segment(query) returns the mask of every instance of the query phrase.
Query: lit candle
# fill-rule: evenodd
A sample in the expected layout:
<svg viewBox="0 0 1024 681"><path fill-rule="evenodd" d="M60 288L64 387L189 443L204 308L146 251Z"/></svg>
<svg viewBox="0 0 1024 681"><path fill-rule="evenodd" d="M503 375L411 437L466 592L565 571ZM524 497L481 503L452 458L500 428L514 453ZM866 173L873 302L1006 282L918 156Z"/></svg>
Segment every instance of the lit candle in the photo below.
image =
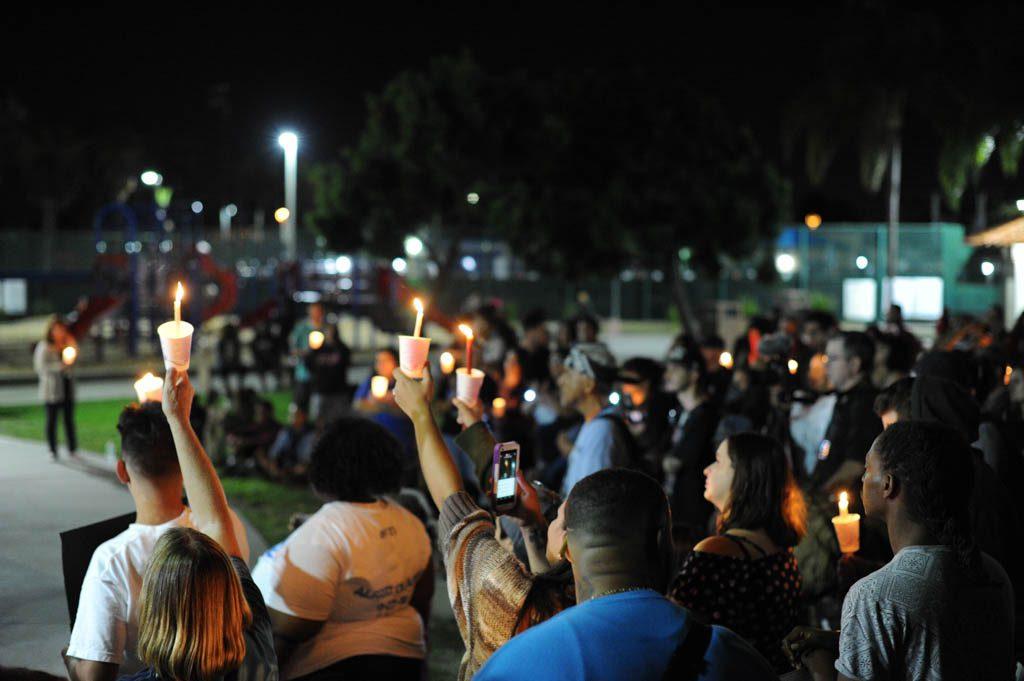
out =
<svg viewBox="0 0 1024 681"><path fill-rule="evenodd" d="M505 399L497 396L492 403L492 413L495 418L501 418L505 415L507 403Z"/></svg>
<svg viewBox="0 0 1024 681"><path fill-rule="evenodd" d="M473 366L472 361L472 349L474 337L473 331L471 327L465 324L460 324L458 328L466 337L466 372L471 375Z"/></svg>
<svg viewBox="0 0 1024 681"><path fill-rule="evenodd" d="M181 314L181 304L184 294L184 288L179 280L177 287L174 303L174 320L177 325L177 330L180 334Z"/></svg>
<svg viewBox="0 0 1024 681"><path fill-rule="evenodd" d="M371 392L376 399L381 400L385 398L387 394L389 386L389 381L386 376L376 375L371 380Z"/></svg>
<svg viewBox="0 0 1024 681"><path fill-rule="evenodd" d="M790 359L787 364L790 375L796 375L798 371L799 367L798 361L794 359Z"/></svg>
<svg viewBox="0 0 1024 681"><path fill-rule="evenodd" d="M440 365L442 373L446 375L451 374L455 367L455 359L451 352L446 351L440 355Z"/></svg>
<svg viewBox="0 0 1024 681"><path fill-rule="evenodd" d="M161 401L163 384L163 379L147 372L144 376L134 383L134 386L140 403L148 401Z"/></svg>
<svg viewBox="0 0 1024 681"><path fill-rule="evenodd" d="M424 313L424 307L422 301L418 298L413 298L413 304L417 312L417 313L413 337L420 337L422 328Z"/></svg>
<svg viewBox="0 0 1024 681"><path fill-rule="evenodd" d="M728 370L733 368L734 362L733 356L730 352L724 351L726 352L722 352L719 358L719 362L720 366Z"/></svg>
<svg viewBox="0 0 1024 681"><path fill-rule="evenodd" d="M1007 366L1005 370L1004 377L1004 385L1009 385L1012 377L1013 369L1011 366Z"/></svg>
<svg viewBox="0 0 1024 681"><path fill-rule="evenodd" d="M324 334L317 330L313 330L308 337L309 347L314 350L321 348L325 340Z"/></svg>
<svg viewBox="0 0 1024 681"><path fill-rule="evenodd" d="M65 365L69 366L75 362L77 355L77 350L72 346L68 346L63 349L62 354L62 360Z"/></svg>
<svg viewBox="0 0 1024 681"><path fill-rule="evenodd" d="M838 503L839 515L832 518L841 553L851 554L859 551L859 514L849 514L849 500L848 493L844 491L840 493Z"/></svg>

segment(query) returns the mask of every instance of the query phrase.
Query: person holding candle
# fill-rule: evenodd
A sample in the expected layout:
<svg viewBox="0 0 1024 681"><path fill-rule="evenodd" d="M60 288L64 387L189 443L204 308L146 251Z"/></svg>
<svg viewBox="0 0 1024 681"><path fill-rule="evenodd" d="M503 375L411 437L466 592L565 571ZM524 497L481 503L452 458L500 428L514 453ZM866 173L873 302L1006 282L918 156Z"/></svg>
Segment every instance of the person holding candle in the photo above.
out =
<svg viewBox="0 0 1024 681"><path fill-rule="evenodd" d="M708 622L728 627L747 640L770 662L777 673L789 671L789 664L780 647L780 640L799 623L801 578L792 549L802 537L806 527L805 504L781 446L772 438L752 433L741 433L728 438L718 448L715 459L704 471L706 479L704 497L718 509L717 534L701 541L686 557L668 592L670 599L703 616Z"/></svg>
<svg viewBox="0 0 1024 681"><path fill-rule="evenodd" d="M311 373L305 357L310 348L310 334L314 331L324 332L326 322L324 305L318 301L308 306L307 318L297 323L289 336L289 345L292 356L295 362L293 394L293 400L303 411L308 411L311 394Z"/></svg>
<svg viewBox="0 0 1024 681"><path fill-rule="evenodd" d="M33 358L33 366L39 378L39 394L45 406L46 417L45 428L48 445L53 461L58 459L57 422L59 417L63 416L64 426L69 455L74 457L77 452L77 441L74 417L75 406L72 373L74 358L68 349L74 349L77 356L77 344L64 321L54 316L48 325L45 336L35 347Z"/></svg>
<svg viewBox="0 0 1024 681"><path fill-rule="evenodd" d="M855 583L844 600L840 632L831 632L799 626L786 637L783 649L795 665L806 665L814 679L1014 679L1013 614L1013 591L1004 569L992 558L978 549L971 531L969 503L973 474L969 444L955 428L934 422L913 421L895 423L878 437L866 455L862 494L866 515L884 521L894 557L887 565Z"/></svg>

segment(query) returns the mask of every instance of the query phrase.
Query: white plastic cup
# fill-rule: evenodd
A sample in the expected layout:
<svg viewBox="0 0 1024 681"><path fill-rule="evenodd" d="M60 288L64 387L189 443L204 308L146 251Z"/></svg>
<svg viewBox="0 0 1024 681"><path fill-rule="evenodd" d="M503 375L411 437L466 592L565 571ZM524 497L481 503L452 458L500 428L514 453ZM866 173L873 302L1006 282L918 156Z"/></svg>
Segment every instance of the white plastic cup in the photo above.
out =
<svg viewBox="0 0 1024 681"><path fill-rule="evenodd" d="M484 379L484 372L476 368L472 369L472 373L468 372L465 367L456 369L456 394L458 398L467 404L475 404L478 398Z"/></svg>
<svg viewBox="0 0 1024 681"><path fill-rule="evenodd" d="M157 330L160 338L162 353L166 369L176 368L180 370L188 370L190 363L191 346L194 328L191 324L183 321L179 323L174 321L169 321L159 326Z"/></svg>
<svg viewBox="0 0 1024 681"><path fill-rule="evenodd" d="M860 518L859 514L848 514L844 516L834 516L832 520L839 545L841 553L846 554L856 553L859 549L859 524Z"/></svg>
<svg viewBox="0 0 1024 681"><path fill-rule="evenodd" d="M416 379L422 378L423 370L428 358L431 339L422 337L399 335L399 352L400 368L408 377Z"/></svg>

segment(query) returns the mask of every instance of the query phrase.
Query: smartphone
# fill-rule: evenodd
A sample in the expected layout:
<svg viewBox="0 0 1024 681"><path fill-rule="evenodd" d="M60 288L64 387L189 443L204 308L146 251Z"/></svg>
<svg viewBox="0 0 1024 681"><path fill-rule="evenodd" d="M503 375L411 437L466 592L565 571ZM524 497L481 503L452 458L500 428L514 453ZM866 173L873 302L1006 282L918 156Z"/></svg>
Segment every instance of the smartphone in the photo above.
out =
<svg viewBox="0 0 1024 681"><path fill-rule="evenodd" d="M494 471L493 476L494 484L493 493L495 508L498 512L507 512L515 508L518 496L516 479L519 465L520 445L515 441L499 443L495 446L493 456Z"/></svg>

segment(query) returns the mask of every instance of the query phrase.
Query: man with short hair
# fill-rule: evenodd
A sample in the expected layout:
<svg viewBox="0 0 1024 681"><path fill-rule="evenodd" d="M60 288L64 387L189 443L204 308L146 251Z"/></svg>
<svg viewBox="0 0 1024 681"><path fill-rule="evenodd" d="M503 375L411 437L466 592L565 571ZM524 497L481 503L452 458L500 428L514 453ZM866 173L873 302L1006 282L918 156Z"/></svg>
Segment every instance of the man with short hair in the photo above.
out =
<svg viewBox="0 0 1024 681"><path fill-rule="evenodd" d="M136 656L139 600L144 571L157 541L166 530L176 527L194 527L190 510L183 502L183 479L169 425L159 402L147 402L140 406L133 403L123 410L117 424L122 440L122 452L116 470L117 478L128 487L136 506L136 520L125 531L100 545L93 554L82 587L78 610L65 659L71 681L109 681L124 673L136 672L143 667ZM249 550L244 527L232 512L243 559L248 560Z"/></svg>
<svg viewBox="0 0 1024 681"><path fill-rule="evenodd" d="M615 408L607 404L612 385L617 377L615 361L607 347L600 343L578 343L572 347L564 363L565 370L558 376L560 402L563 408L572 408L583 416L584 422L568 456L567 466L561 487L563 497L568 494L577 481L594 472L607 468L631 465L628 429Z"/></svg>
<svg viewBox="0 0 1024 681"><path fill-rule="evenodd" d="M879 392L873 405L875 413L883 423L883 428L887 428L897 421L910 419L910 413L911 397L914 386L915 378L909 377L901 379Z"/></svg>
<svg viewBox="0 0 1024 681"><path fill-rule="evenodd" d="M894 557L888 564L857 582L845 598L840 633L797 627L786 639L783 647L795 662L807 664L815 679L1002 679L1014 679L1013 592L1005 571L994 559L978 550L972 535L968 505L973 479L970 445L956 429L940 423L913 421L895 423L876 439L866 457L863 492L866 516L884 521Z"/></svg>
<svg viewBox="0 0 1024 681"><path fill-rule="evenodd" d="M304 412L309 410L311 394L311 373L305 358L310 349L309 335L314 331L325 332L325 310L323 304L319 302L315 302L308 306L308 317L295 325L289 337L290 351L296 362L294 372L294 391L293 399Z"/></svg>
<svg viewBox="0 0 1024 681"><path fill-rule="evenodd" d="M876 391L870 382L870 374L873 368L874 348L873 341L863 332L844 332L829 340L826 349L828 378L837 395L837 399L825 437L819 447L817 464L810 473L812 489L830 490L840 486L855 487L863 471L863 456L882 429L882 424L873 409Z"/></svg>
<svg viewBox="0 0 1024 681"><path fill-rule="evenodd" d="M777 678L767 661L739 636L725 628L700 624L689 611L672 603L663 595L672 572L671 516L666 497L655 480L635 470L602 470L577 482L565 503L566 557L572 564L578 605L518 635L495 652L475 678L480 681L526 679L530 681L592 679L622 680L671 679L680 681L722 679L753 681Z"/></svg>

